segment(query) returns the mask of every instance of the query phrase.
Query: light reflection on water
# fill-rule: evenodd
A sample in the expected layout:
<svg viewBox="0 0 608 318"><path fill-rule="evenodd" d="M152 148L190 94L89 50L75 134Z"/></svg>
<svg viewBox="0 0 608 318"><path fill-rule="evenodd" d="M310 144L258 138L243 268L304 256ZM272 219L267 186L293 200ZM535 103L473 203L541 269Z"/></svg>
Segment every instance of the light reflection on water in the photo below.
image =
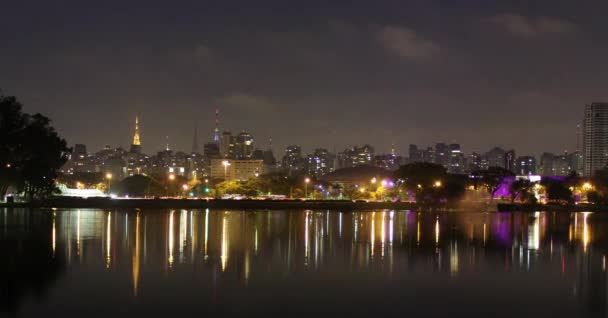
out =
<svg viewBox="0 0 608 318"><path fill-rule="evenodd" d="M69 308L76 314L92 305L102 305L102 301L117 303L138 313L179 303L183 310L239 315L299 312L298 304L307 303L306 312L328 312L363 315L372 307L377 314L396 314L402 311L439 315L451 313L482 314L499 306L504 316L541 312L558 316L582 313L602 315L606 313L607 289L606 265L608 218L600 213L461 213L394 211L349 212L327 211L254 211L192 210L148 211L60 210L50 211L0 210L3 214L0 241L14 253L8 257L28 260L28 251L20 245L35 233L35 242L47 243L48 254L41 253L29 263L44 267L45 260L60 262L63 267L55 284L62 287L52 289L42 302L32 303L25 297L15 300L22 315L34 315L41 312L61 312L63 298L94 293L100 298L87 299L84 305ZM447 306L423 309L428 296L439 299ZM381 300L387 307L364 303L365 299ZM165 296L168 291L181 295L177 300L174 295ZM489 285L485 281L502 283Z"/></svg>

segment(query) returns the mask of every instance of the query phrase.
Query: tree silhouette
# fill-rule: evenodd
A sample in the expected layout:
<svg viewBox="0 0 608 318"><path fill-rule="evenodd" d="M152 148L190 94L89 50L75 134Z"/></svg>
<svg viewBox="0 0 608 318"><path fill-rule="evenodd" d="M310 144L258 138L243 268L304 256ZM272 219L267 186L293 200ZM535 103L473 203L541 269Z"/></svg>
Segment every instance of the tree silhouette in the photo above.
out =
<svg viewBox="0 0 608 318"><path fill-rule="evenodd" d="M11 185L19 191L24 193L27 200L47 196L55 190L56 171L66 162L69 149L65 140L61 138L50 124L50 119L40 114L30 115L22 112L22 106L15 97L0 95L0 196L4 196Z"/></svg>

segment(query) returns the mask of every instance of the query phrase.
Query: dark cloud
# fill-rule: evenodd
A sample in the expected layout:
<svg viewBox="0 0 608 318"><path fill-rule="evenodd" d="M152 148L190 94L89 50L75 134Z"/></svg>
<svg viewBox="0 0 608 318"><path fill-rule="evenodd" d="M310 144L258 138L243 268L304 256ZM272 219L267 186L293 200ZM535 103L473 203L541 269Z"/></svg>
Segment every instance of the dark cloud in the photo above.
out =
<svg viewBox="0 0 608 318"><path fill-rule="evenodd" d="M377 39L384 48L391 53L407 59L420 60L428 59L439 54L440 49L438 44L419 35L413 30L409 28L396 26L385 26L380 29L377 34Z"/></svg>
<svg viewBox="0 0 608 318"><path fill-rule="evenodd" d="M513 35L529 38L533 38L546 35L562 35L572 33L577 30L577 26L573 23L566 20L543 16L535 19L517 14L501 14L492 18L492 21L509 33Z"/></svg>

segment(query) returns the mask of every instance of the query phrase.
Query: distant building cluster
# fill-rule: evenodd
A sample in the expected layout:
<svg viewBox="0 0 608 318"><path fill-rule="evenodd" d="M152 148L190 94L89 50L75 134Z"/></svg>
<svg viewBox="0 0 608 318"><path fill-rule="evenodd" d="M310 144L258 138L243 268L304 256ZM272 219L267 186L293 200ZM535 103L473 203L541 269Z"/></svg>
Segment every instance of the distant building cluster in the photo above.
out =
<svg viewBox="0 0 608 318"><path fill-rule="evenodd" d="M269 172L283 172L291 176L302 175L319 178L338 169L365 166L378 167L391 171L406 163L426 162L438 164L446 168L449 173L465 174L498 166L519 175L566 176L572 174L590 176L608 164L608 103L593 103L585 106L584 117L582 124L582 150L557 154L545 152L538 159L532 155L516 155L515 150L495 147L484 153L465 153L460 144L440 142L430 146L409 145L409 156L405 158L397 155L394 145L389 153L376 153L374 147L368 144L350 147L339 152L331 152L325 148L316 148L306 155L298 144L285 147L283 156L277 161L272 149L272 139L265 150L257 148L252 135L245 131L234 133L228 130L220 133L217 115L212 141L204 143L202 153L199 148L197 128L195 126L192 149L189 153L171 150L169 146L153 155L143 154L138 118L136 118L133 141L129 149L107 147L94 153L88 152L84 144L76 144L68 161L61 171L66 174L83 173L110 173L118 179L139 174L155 175L174 174L190 178L214 178L228 180L246 180Z"/></svg>

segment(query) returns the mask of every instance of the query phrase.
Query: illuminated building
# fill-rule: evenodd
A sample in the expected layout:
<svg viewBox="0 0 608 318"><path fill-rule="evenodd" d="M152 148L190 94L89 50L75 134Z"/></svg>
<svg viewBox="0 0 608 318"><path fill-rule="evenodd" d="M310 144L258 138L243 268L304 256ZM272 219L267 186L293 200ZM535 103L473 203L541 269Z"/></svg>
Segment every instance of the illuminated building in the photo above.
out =
<svg viewBox="0 0 608 318"><path fill-rule="evenodd" d="M296 145L291 145L285 148L285 153L282 159L282 167L287 173L292 174L296 174L304 169L304 161L302 157L302 153L300 147Z"/></svg>
<svg viewBox="0 0 608 318"><path fill-rule="evenodd" d="M361 147L355 146L351 148L347 149L342 152L338 154L338 167L341 168L355 167L367 165L372 165L374 156L374 148L367 144Z"/></svg>
<svg viewBox="0 0 608 318"><path fill-rule="evenodd" d="M450 158L450 151L448 145L444 143L436 143L435 147L434 162L435 163L447 168Z"/></svg>
<svg viewBox="0 0 608 318"><path fill-rule="evenodd" d="M224 131L221 136L220 141L219 149L220 155L223 158L233 158L234 156L234 148L235 140L230 131Z"/></svg>
<svg viewBox="0 0 608 318"><path fill-rule="evenodd" d="M585 106L583 125L583 143L584 173L585 176L592 176L597 171L604 168L608 162L608 103L593 103Z"/></svg>
<svg viewBox="0 0 608 318"><path fill-rule="evenodd" d="M314 150L313 154L308 155L306 159L306 174L310 176L320 177L333 171L333 162L335 156L326 149L318 148Z"/></svg>
<svg viewBox="0 0 608 318"><path fill-rule="evenodd" d="M499 147L495 147L491 149L491 150L484 154L484 156L487 161L487 167L498 167L505 168L505 157L506 151L503 149ZM482 164L482 170L485 170Z"/></svg>
<svg viewBox="0 0 608 318"><path fill-rule="evenodd" d="M252 135L244 131L236 135L236 140L234 146L234 159L247 159L251 158L254 148L253 143L254 141Z"/></svg>
<svg viewBox="0 0 608 318"><path fill-rule="evenodd" d="M572 170L570 163L569 156L566 151L563 155L557 155L550 153L545 152L541 156L539 173L543 176L565 176L569 175Z"/></svg>
<svg viewBox="0 0 608 318"><path fill-rule="evenodd" d="M449 153L447 169L448 173L461 174L465 172L465 158L464 154L461 149L459 144L450 144L448 147Z"/></svg>
<svg viewBox="0 0 608 318"><path fill-rule="evenodd" d="M516 159L516 169L515 173L518 175L527 175L536 174L536 159L532 156L521 156Z"/></svg>
<svg viewBox="0 0 608 318"><path fill-rule="evenodd" d="M211 159L210 172L210 177L219 179L244 181L258 176L263 173L263 160L247 160L225 159Z"/></svg>

